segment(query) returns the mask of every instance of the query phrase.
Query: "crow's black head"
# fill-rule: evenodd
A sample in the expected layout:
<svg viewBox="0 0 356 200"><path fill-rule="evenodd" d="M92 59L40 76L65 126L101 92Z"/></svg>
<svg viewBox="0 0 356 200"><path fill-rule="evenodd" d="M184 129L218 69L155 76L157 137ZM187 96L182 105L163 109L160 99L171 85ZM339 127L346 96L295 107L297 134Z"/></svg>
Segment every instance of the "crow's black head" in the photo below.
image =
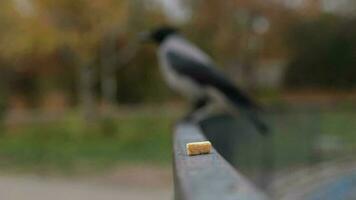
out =
<svg viewBox="0 0 356 200"><path fill-rule="evenodd" d="M165 26L167 27L161 27L150 32L149 37L150 39L159 44L163 42L167 37L178 32L178 30L172 27L171 27Z"/></svg>

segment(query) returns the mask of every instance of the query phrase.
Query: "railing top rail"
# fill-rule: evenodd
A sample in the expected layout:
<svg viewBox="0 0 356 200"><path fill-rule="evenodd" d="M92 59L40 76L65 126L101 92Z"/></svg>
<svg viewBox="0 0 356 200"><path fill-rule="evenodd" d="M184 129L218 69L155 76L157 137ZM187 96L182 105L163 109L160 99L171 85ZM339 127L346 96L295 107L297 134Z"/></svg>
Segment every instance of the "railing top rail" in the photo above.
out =
<svg viewBox="0 0 356 200"><path fill-rule="evenodd" d="M268 199L266 195L258 189L246 178L236 170L213 148L211 154L200 155L196 156L188 156L185 149L186 142L187 143L207 140L198 126L188 123L181 123L175 127L175 130L173 138L174 142L174 160L175 196L176 200L263 200Z"/></svg>

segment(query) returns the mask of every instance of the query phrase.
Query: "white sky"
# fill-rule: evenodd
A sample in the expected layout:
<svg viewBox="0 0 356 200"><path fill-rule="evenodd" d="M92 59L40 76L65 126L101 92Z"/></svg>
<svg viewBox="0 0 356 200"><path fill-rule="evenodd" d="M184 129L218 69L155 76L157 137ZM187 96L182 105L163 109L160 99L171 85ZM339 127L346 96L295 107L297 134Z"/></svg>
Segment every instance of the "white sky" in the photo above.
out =
<svg viewBox="0 0 356 200"><path fill-rule="evenodd" d="M182 0L152 0L161 4L163 7L166 14L172 22L179 23L183 23L189 19L191 15L191 11L183 5ZM352 11L356 10L353 6L356 6L356 0L322 0L322 6L324 10L329 12L348 11ZM17 8L20 13L26 16L30 16L34 14L34 9L32 5L32 0L13 0ZM297 8L307 0L276 0L283 3L287 6L293 8Z"/></svg>
<svg viewBox="0 0 356 200"><path fill-rule="evenodd" d="M15 5L15 7L20 14L24 16L32 16L35 12L35 8L34 10L33 4L31 0L13 0L13 1Z"/></svg>
<svg viewBox="0 0 356 200"><path fill-rule="evenodd" d="M166 13L172 20L185 22L184 21L188 19L189 19L191 10L190 12L186 7L185 9L181 0L155 0L162 4L164 8ZM356 0L321 0L322 2L322 6L323 10L329 12L352 11L356 10ZM288 7L297 9L301 5L310 0L277 0L278 1L283 3ZM272 1L276 1L276 0L272 0Z"/></svg>
<svg viewBox="0 0 356 200"><path fill-rule="evenodd" d="M161 3L167 16L174 22L178 23L182 23L189 19L190 15L190 10L184 6L181 0L156 0L156 1Z"/></svg>

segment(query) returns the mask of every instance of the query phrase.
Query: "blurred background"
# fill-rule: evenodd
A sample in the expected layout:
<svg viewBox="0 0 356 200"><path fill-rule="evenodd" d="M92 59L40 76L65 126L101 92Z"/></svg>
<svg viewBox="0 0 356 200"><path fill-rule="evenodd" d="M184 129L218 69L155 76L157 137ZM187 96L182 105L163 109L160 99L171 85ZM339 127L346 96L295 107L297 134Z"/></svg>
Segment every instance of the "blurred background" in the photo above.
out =
<svg viewBox="0 0 356 200"><path fill-rule="evenodd" d="M325 194L335 199L356 198L356 174L353 170L356 166L353 156L356 151L356 13L356 0L161 0L60 0L1 0L0 7L0 199L93 199L169 199L173 198L171 165L172 157L171 137L172 127L187 109L186 102L168 89L160 75L154 45L141 45L137 39L137 33L165 24L173 25L179 28L184 35L212 56L218 65L242 88L265 105L266 111L265 116L272 128L273 135L267 139L253 134L237 135L228 158L240 170L277 199L326 199ZM241 127L250 128L239 121Z"/></svg>

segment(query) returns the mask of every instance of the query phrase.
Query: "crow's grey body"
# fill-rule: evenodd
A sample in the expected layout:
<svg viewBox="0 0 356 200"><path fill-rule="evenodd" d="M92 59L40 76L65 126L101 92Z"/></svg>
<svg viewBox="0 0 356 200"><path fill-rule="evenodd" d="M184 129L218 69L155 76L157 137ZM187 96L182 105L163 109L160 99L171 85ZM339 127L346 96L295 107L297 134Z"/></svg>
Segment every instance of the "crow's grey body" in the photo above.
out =
<svg viewBox="0 0 356 200"><path fill-rule="evenodd" d="M261 132L265 132L266 126L259 119L256 113L259 106L244 94L228 79L216 68L210 57L194 45L189 42L179 35L174 33L175 34L170 34L160 41L158 52L158 55L163 76L170 87L180 93L191 101L194 106L193 112L189 113L192 115L199 113L199 111L206 109L211 105L214 107L218 106L218 107L234 113L238 110L243 112L256 126Z"/></svg>
<svg viewBox="0 0 356 200"><path fill-rule="evenodd" d="M161 69L167 82L170 86L172 88L176 90L194 102L204 98L208 98L226 107L246 106L254 109L256 106L252 101L243 94L217 69L215 67L209 56L187 41L183 38L177 35L172 35L165 40L160 46L159 51L159 57Z"/></svg>
<svg viewBox="0 0 356 200"><path fill-rule="evenodd" d="M202 86L198 84L192 79L184 74L180 74L177 69L174 68L174 65L172 65L172 59L169 55L173 52L175 52L182 56L195 60L207 66L211 66L211 61L207 55L181 37L176 35L172 35L163 42L160 46L158 52L161 70L166 81L171 88L177 91L190 100L195 101L206 96L206 92Z"/></svg>

